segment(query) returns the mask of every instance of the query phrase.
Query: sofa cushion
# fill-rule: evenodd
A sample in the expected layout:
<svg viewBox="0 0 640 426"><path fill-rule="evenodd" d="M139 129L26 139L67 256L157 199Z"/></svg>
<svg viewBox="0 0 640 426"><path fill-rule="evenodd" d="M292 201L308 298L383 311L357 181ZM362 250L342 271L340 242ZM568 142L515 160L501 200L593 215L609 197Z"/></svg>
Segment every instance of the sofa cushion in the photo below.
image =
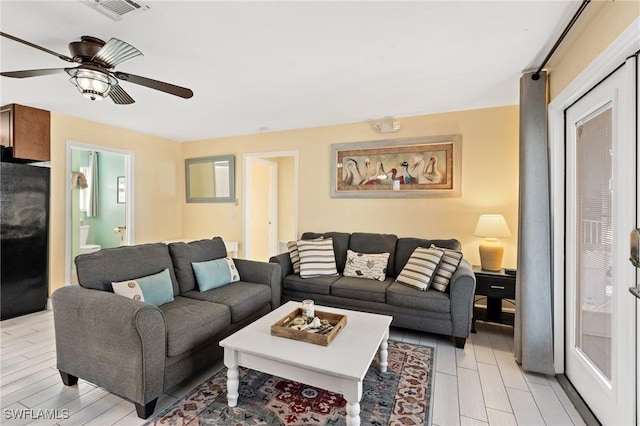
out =
<svg viewBox="0 0 640 426"><path fill-rule="evenodd" d="M305 232L301 237L302 240L316 239L322 237L327 238L331 238L333 242L335 256L337 269L339 273L343 272L346 261L346 254L349 244L351 234L347 233L337 232L317 233L309 232Z"/></svg>
<svg viewBox="0 0 640 426"><path fill-rule="evenodd" d="M303 279L297 274L290 274L283 278L283 288L289 290L299 292L319 294L329 295L330 293L331 284L338 280L341 276L328 276Z"/></svg>
<svg viewBox="0 0 640 426"><path fill-rule="evenodd" d="M344 276L383 281L385 280L388 263L389 253L368 254L355 252L351 250L347 250L347 260L344 271Z"/></svg>
<svg viewBox="0 0 640 426"><path fill-rule="evenodd" d="M162 272L144 277L125 281L112 283L113 290L116 294L136 300L151 304L155 306L159 306L174 300L173 288L169 271L166 267Z"/></svg>
<svg viewBox="0 0 640 426"><path fill-rule="evenodd" d="M449 295L435 290L422 291L402 284L394 281L387 289L386 300L389 305L412 309L443 313L449 313L451 309Z"/></svg>
<svg viewBox="0 0 640 426"><path fill-rule="evenodd" d="M464 255L459 251L440 248L444 253L441 262L432 281L431 287L438 291L445 292L453 275L460 263ZM430 248L438 248L434 245Z"/></svg>
<svg viewBox="0 0 640 426"><path fill-rule="evenodd" d="M203 292L235 282L240 280L239 274L235 266L234 261L230 258L226 257L224 258L201 262L192 262L192 265L199 291Z"/></svg>
<svg viewBox="0 0 640 426"><path fill-rule="evenodd" d="M271 287L267 285L239 281L204 292L194 290L186 293L182 296L200 300L211 302L228 306L231 313L231 322L235 323L245 318L271 302Z"/></svg>
<svg viewBox="0 0 640 426"><path fill-rule="evenodd" d="M423 291L428 290L444 254L444 250L418 247L414 252L403 269L397 277L398 282L408 285Z"/></svg>
<svg viewBox="0 0 640 426"><path fill-rule="evenodd" d="M224 331L231 324L231 315L229 307L221 304L211 303L184 297L178 295L174 301L163 305L159 307L164 316L167 333L167 357L173 357L179 355L209 342L218 334Z"/></svg>
<svg viewBox="0 0 640 426"><path fill-rule="evenodd" d="M459 251L461 251L461 245L459 241L455 239L442 240L438 239L431 240L416 238L399 238L396 247L394 269L393 276L397 277L416 248L419 247L429 248L433 244L440 248L444 248Z"/></svg>
<svg viewBox="0 0 640 426"><path fill-rule="evenodd" d="M179 286L180 293L184 293L196 289L196 278L191 263L194 262L201 262L226 257L227 253L225 245L223 241L219 236L209 240L202 240L186 243L182 242L172 243L168 245L168 247Z"/></svg>
<svg viewBox="0 0 640 426"><path fill-rule="evenodd" d="M112 292L112 282L120 282L158 273L168 268L171 279L174 297L180 291L167 245L163 243L156 243L131 246L124 246L103 249L94 253L82 254L76 257L75 261L79 284L85 288Z"/></svg>
<svg viewBox="0 0 640 426"><path fill-rule="evenodd" d="M297 243L300 260L300 276L303 278L309 278L321 276L334 276L338 274L336 264L332 239L323 239L321 240L299 240Z"/></svg>
<svg viewBox="0 0 640 426"><path fill-rule="evenodd" d="M336 297L384 303L386 302L386 291L393 281L393 277L387 277L384 281L370 280L366 280L359 278L343 276L331 285L331 295Z"/></svg>
<svg viewBox="0 0 640 426"><path fill-rule="evenodd" d="M353 233L349 241L349 248L355 252L371 254L378 253L389 253L389 256L387 270L387 275L392 277L394 269L396 245L398 238L396 235L390 234L366 233Z"/></svg>

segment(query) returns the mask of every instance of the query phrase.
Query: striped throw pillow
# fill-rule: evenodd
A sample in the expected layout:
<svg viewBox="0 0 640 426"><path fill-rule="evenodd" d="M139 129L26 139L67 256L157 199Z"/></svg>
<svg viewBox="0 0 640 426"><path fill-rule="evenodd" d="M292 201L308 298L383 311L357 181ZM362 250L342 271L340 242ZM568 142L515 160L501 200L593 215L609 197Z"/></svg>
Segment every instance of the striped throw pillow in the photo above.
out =
<svg viewBox="0 0 640 426"><path fill-rule="evenodd" d="M331 238L316 241L312 240L301 240L297 241L300 260L300 276L303 278L308 278L320 276L334 276L338 274L336 264L333 246L333 242Z"/></svg>
<svg viewBox="0 0 640 426"><path fill-rule="evenodd" d="M396 281L413 287L423 291L428 290L435 272L438 268L444 254L443 250L429 248L418 247L414 251L405 266L397 277Z"/></svg>
<svg viewBox="0 0 640 426"><path fill-rule="evenodd" d="M300 260L297 242L295 241L289 241L287 244L287 248L289 253L294 273L299 274L300 272ZM312 240L316 241L324 239L324 237L322 236Z"/></svg>
<svg viewBox="0 0 640 426"><path fill-rule="evenodd" d="M463 256L461 252L453 250L436 247L435 245L431 245L431 249L438 249L444 252L441 262L432 281L431 287L442 292L444 292L449 284L451 277L459 265Z"/></svg>
<svg viewBox="0 0 640 426"><path fill-rule="evenodd" d="M298 248L297 243L296 241L288 241L287 246L293 268L293 272L296 273L300 273L300 260Z"/></svg>

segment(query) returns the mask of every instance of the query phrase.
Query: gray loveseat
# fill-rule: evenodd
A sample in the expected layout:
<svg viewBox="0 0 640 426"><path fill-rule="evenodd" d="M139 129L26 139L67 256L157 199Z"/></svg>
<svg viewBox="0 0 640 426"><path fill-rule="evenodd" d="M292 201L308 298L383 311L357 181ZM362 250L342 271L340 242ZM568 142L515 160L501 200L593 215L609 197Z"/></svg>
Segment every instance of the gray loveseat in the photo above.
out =
<svg viewBox="0 0 640 426"><path fill-rule="evenodd" d="M414 238L399 238L395 235L370 233L344 233L338 232L316 233L307 232L302 235L301 239L332 238L338 275L309 278L301 278L299 274L293 273L293 266L288 252L272 257L269 262L281 264L283 274L282 301L312 299L317 303L336 307L389 315L393 316L392 325L405 328L454 336L457 347L463 348L470 331L475 289L475 276L470 265L464 258L453 275L445 292L432 289L423 291L395 282L395 278L399 275L413 252L418 247L429 248L432 244L438 247L460 251L461 246L458 240L430 240ZM386 279L382 281L343 276L348 249L361 253L390 253L387 266Z"/></svg>
<svg viewBox="0 0 640 426"><path fill-rule="evenodd" d="M139 417L146 418L153 413L158 396L205 366L210 365L223 355L218 343L221 339L268 313L280 304L281 267L272 263L233 259L241 280L201 293L198 289L191 262L199 262L226 257L226 248L221 238L217 238L186 243L160 243L118 247L78 256L75 261L80 286L66 286L55 291L52 296L57 352L57 366L65 385L75 385L79 377L134 402ZM166 268L170 271L174 301L158 306L114 294L111 283L130 280L158 273Z"/></svg>

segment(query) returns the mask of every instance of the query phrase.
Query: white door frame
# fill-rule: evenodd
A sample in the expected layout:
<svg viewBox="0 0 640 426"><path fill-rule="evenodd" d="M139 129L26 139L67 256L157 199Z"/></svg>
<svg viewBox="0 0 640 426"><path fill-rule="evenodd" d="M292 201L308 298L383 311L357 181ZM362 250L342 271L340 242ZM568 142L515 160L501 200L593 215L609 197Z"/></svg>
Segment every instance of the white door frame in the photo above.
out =
<svg viewBox="0 0 640 426"><path fill-rule="evenodd" d="M562 374L565 370L565 353L564 349L565 335L565 308L564 285L565 276L564 259L565 247L564 240L565 236L564 179L565 165L564 138L565 132L564 111L620 65L625 62L626 58L632 55L640 49L640 18L638 18L624 31L577 77L549 104L549 137L550 159L551 197L552 225L552 248L554 307L554 366L556 374Z"/></svg>
<svg viewBox="0 0 640 426"><path fill-rule="evenodd" d="M243 243L245 258L250 251L249 230L250 221L249 217L251 210L249 194L249 189L251 172L250 167L251 161L258 159L264 159L282 157L293 157L294 161L294 210L293 215L294 224L293 226L295 235L298 235L298 206L299 174L299 155L298 151L276 151L274 152L248 153L243 154L243 164L244 174L243 185L243 192L242 197L244 198L243 207ZM272 243L276 245L275 253L277 251L277 233ZM277 208L277 204L273 202L274 208ZM277 197L277 190L274 195ZM273 218L277 218L276 214Z"/></svg>
<svg viewBox="0 0 640 426"><path fill-rule="evenodd" d="M134 168L135 156L133 151L124 150L66 140L66 164L65 215L65 285L71 285L72 230L71 217L72 190L71 185L72 163L72 150L75 149L89 151L104 152L114 154L123 155L125 160L125 185L126 189L125 196L125 222L126 230L123 242L127 245L131 245L135 244L135 204L134 206L135 198L134 194L135 182Z"/></svg>

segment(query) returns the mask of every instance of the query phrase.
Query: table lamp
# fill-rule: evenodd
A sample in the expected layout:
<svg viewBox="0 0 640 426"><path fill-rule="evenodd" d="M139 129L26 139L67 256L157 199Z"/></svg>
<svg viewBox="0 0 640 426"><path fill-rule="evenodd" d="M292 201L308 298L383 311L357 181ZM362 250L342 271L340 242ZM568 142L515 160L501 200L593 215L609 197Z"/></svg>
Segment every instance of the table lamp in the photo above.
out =
<svg viewBox="0 0 640 426"><path fill-rule="evenodd" d="M473 236L484 237L484 241L480 244L479 249L482 270L499 271L502 266L504 248L497 238L511 237L511 233L502 214L486 214L480 216Z"/></svg>

